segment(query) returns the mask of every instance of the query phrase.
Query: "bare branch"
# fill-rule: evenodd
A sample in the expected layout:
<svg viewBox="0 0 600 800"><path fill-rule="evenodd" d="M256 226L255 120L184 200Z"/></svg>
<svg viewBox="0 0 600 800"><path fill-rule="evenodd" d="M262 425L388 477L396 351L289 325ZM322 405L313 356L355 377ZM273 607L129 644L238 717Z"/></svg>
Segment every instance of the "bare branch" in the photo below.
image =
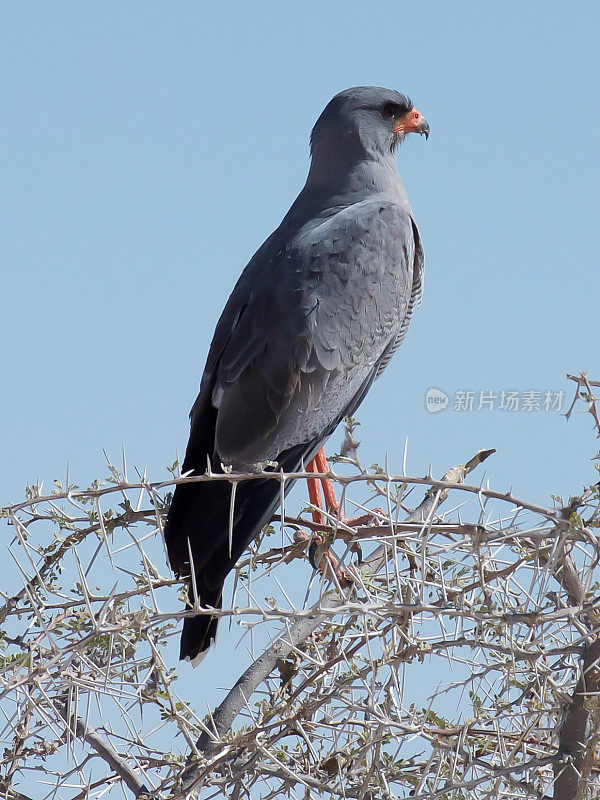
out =
<svg viewBox="0 0 600 800"><path fill-rule="evenodd" d="M341 505L307 503L298 493L288 495L283 512L248 549L235 568L236 601L216 612L256 642L271 641L211 715L200 717L202 675L190 703L175 670L169 638L178 637L182 617L206 610L186 610L166 564L162 535L163 520L174 484L196 481L290 480L308 473L185 476L157 482L128 479L125 469L109 464L109 478L82 490L67 479L50 490L28 486L26 499L2 511L10 527L11 581L0 592L0 785L6 797L27 800L31 785L40 785L39 796L94 800L130 795L139 798L295 798L453 800L591 800L600 794L599 740L600 656L600 494L595 476L579 495L547 508L490 486L465 484L468 474L492 452L484 451L439 479L390 474L377 464L368 470L359 463L356 438L348 435L338 474L327 473L341 488ZM575 402L596 421L595 381L578 375ZM427 491L415 508L418 485Z"/></svg>
<svg viewBox="0 0 600 800"><path fill-rule="evenodd" d="M278 662L284 660L320 626L329 616L323 613L340 605L340 592L333 591L322 596L312 609L310 615L294 624L245 671L222 702L212 714L213 732L204 731L196 744L197 751L209 758L217 743L231 727L235 719L257 688L274 670ZM429 491L421 503L406 521L427 523L438 505L445 500L449 492L445 489L437 492ZM495 451L481 451L464 465L457 466L448 471L442 480L446 482L461 482L468 473ZM392 550L383 545L369 558L357 567L356 573L378 572L392 555ZM198 768L194 752L183 776L182 789L188 793L193 790L198 779ZM346 596L353 590L349 589Z"/></svg>
<svg viewBox="0 0 600 800"><path fill-rule="evenodd" d="M69 715L67 702L56 698L55 705L60 715L65 721L68 727L75 735L84 739L112 769L120 776L127 787L138 797L151 794L150 789L143 783L135 770L131 769L125 759L91 726L73 714Z"/></svg>

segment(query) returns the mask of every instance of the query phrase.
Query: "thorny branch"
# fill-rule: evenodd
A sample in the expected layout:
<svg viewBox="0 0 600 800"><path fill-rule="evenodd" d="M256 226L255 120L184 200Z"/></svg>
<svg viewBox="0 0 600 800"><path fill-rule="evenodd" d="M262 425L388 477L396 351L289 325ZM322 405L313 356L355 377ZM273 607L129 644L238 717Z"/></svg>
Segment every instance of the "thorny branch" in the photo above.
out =
<svg viewBox="0 0 600 800"><path fill-rule="evenodd" d="M70 711L68 699L56 698L55 705L57 711L67 724L69 732L75 736L80 737L106 762L110 769L117 773L126 785L137 797L149 793L149 788L141 782L138 773L132 769L126 760L92 727Z"/></svg>
<svg viewBox="0 0 600 800"><path fill-rule="evenodd" d="M212 731L204 731L196 745L196 751L210 757L217 744L231 727L235 719L257 688L273 671L279 662L283 661L303 643L329 616L323 612L337 607L353 593L354 584L344 592L344 587L322 596L312 608L309 616L295 623L248 668L212 715ZM429 521L437 508L447 498L448 490L428 492L423 500L405 522L409 523L420 522L421 527ZM361 583L361 578L378 572L393 553L393 549L382 545L352 571L356 583ZM461 483L466 475L495 451L481 451L466 464L453 468L444 476L443 481ZM183 778L182 788L189 797L199 773L194 752Z"/></svg>
<svg viewBox="0 0 600 800"><path fill-rule="evenodd" d="M235 586L249 598L220 612L251 632L262 650L214 713L202 718L197 710L206 706L201 675L191 699L182 698L174 645L185 610L176 590L184 587L168 573L160 532L174 483L195 480L254 480L256 476L175 477L168 481L132 480L111 464L109 480L84 489L65 483L46 493L41 486L28 487L26 499L2 511L10 526L14 578L0 602L1 791L8 798L58 797L79 800L122 795L122 789L139 798L282 797L458 799L508 798L568 800L600 797L598 762L600 718L599 490L594 481L578 496L546 508L488 486L463 483L488 452L436 479L388 474L378 466L366 471L357 460L357 445L350 423L337 479L343 502L359 515L353 526L323 511L316 523L302 503L288 499L286 507L238 565ZM582 373L575 378L576 394L600 435L594 382ZM337 568L315 573L306 558L316 533ZM228 634L223 628L212 659L218 660ZM425 497L413 507L417 487L426 487ZM350 585L340 586L341 570Z"/></svg>

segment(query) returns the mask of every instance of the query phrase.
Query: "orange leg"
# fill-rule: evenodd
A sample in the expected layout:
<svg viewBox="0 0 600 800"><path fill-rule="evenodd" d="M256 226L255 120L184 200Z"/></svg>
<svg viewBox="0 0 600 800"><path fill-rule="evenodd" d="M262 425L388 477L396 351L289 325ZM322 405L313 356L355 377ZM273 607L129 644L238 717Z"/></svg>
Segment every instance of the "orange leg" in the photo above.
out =
<svg viewBox="0 0 600 800"><path fill-rule="evenodd" d="M354 518L345 518L340 514L341 506L332 482L329 478L321 478L325 507L330 512L351 527L369 524L377 514L385 516L385 512L378 508ZM317 479L307 479L310 502L319 510L312 510L313 521L318 524L323 524L326 516L322 513L323 505ZM321 448L310 463L306 466L306 471L321 474L329 473L329 466L325 455L324 448Z"/></svg>
<svg viewBox="0 0 600 800"><path fill-rule="evenodd" d="M307 478L308 489L310 501L313 508L312 512L313 522L320 525L325 523L319 480L322 486L326 510L342 519L348 524L353 524L355 520L346 520L340 516L341 506L331 480L323 477L319 479ZM319 534L315 534L309 552L309 559L314 568L325 574L328 564L336 575L341 588L347 588L351 582L333 551L328 547L314 560L323 544L323 539ZM322 447L306 468L307 472L323 475L329 473L329 467ZM365 524L373 518L373 514L367 514L356 519L357 524Z"/></svg>
<svg viewBox="0 0 600 800"><path fill-rule="evenodd" d="M332 481L328 478L321 478L323 493L325 500L325 505L328 511L337 515L340 510L340 504L335 491ZM315 467L314 471L320 473L329 473L329 468L323 447L322 447L311 462Z"/></svg>
<svg viewBox="0 0 600 800"><path fill-rule="evenodd" d="M317 479L308 478L307 480L310 503L314 506L312 512L313 522L321 525L324 521L324 515L321 513L323 508L319 486ZM317 473L320 471L317 466L315 457L306 467L307 472Z"/></svg>

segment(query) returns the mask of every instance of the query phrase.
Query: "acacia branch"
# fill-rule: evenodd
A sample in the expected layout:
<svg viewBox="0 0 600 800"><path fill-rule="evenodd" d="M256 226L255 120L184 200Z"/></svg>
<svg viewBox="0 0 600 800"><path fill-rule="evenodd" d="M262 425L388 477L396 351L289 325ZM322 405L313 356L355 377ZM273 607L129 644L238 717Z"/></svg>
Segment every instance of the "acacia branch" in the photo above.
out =
<svg viewBox="0 0 600 800"><path fill-rule="evenodd" d="M596 749L598 745L600 724L600 642L597 638L593 644L587 647L583 660L581 676L576 686L559 732L559 754L570 756L570 762L563 766L557 764L554 769L555 773L554 800L583 800L588 786L588 781L595 762Z"/></svg>
<svg viewBox="0 0 600 800"><path fill-rule="evenodd" d="M57 698L55 705L59 713L71 730L93 748L96 752L121 778L126 785L134 794L136 798L148 797L152 796L150 790L141 780L137 772L131 768L125 759L91 726L73 714L69 714L68 703Z"/></svg>
<svg viewBox="0 0 600 800"><path fill-rule="evenodd" d="M26 795L6 784L5 781L0 781L0 790L3 794L1 795L4 800L32 800L32 798Z"/></svg>
<svg viewBox="0 0 600 800"><path fill-rule="evenodd" d="M560 725L558 754L570 756L568 764L555 764L554 800L584 800L589 778L596 761L596 753L600 736L600 616L595 608L587 608L584 618L592 636L591 641L585 645L582 663L582 671ZM564 543L559 545L552 571L556 580L561 584L572 604L582 609L586 594L572 557L565 551ZM556 534L560 542L567 522L556 526ZM540 557L543 563L549 563L549 558L545 554Z"/></svg>
<svg viewBox="0 0 600 800"><path fill-rule="evenodd" d="M197 752L190 755L187 766L182 775L181 791L185 797L194 798L201 789L202 775L208 772L207 765L199 763L198 754L208 760L218 747L223 737L231 728L238 714L248 703L250 698L259 685L273 672L278 662L285 659L317 629L329 616L326 612L339 606L340 589L325 594L312 609L313 613L296 622L259 656L241 676L222 702L210 716L214 732L211 736L205 730L199 738L196 745ZM449 487L436 490L429 489L420 505L407 517L406 522L420 522L425 525L432 517L438 506L448 497ZM495 451L489 450L479 452L465 464L450 468L440 483L460 484L465 476ZM395 548L382 545L356 568L357 573L372 574L380 570L393 555ZM345 592L341 592L344 597L351 592L352 588Z"/></svg>
<svg viewBox="0 0 600 800"><path fill-rule="evenodd" d="M193 613L174 606L173 580L159 577L165 557L157 534L167 502L156 493L179 483L268 479L284 483L307 473L185 476L159 483L132 481L111 466L110 487L97 482L81 493L68 481L43 497L41 486L28 487L27 501L0 512L13 524L17 587L0 593L0 700L5 721L0 796L12 790L11 800L30 800L6 785L28 769L57 784L54 791L98 798L119 787L141 800L147 783L154 798L208 796L284 796L295 791L344 799L413 795L422 799L462 794L484 799L503 792L525 797L579 800L598 791L600 605L595 594L600 572L600 499L596 483L571 500L545 508L485 486L469 486L464 476L483 459L481 455L439 479L394 476L375 466L369 473L354 461L358 474L326 476L343 486L342 500L370 513L349 521L325 510L317 522L289 516L281 520L283 542L274 537L254 546L237 565L238 577L247 582L248 602L218 611L219 617L242 617L248 627L278 624L280 636L238 681L225 706L204 720L184 698L161 651L183 617ZM253 583L320 544L313 558L329 581L319 603L307 608L273 576L280 593L265 606L257 600ZM420 676L425 662L432 693L421 709L404 688ZM596 381L576 378L579 406L595 403ZM422 504L409 515L407 487L420 485L428 491ZM98 498L105 495L123 510L98 508ZM456 698L463 724L450 712L445 698ZM332 557L336 542L347 545L345 560ZM454 509L437 510L452 488ZM358 545L366 540L373 551L363 560ZM64 745L74 761L65 767ZM373 509L380 497L386 510Z"/></svg>

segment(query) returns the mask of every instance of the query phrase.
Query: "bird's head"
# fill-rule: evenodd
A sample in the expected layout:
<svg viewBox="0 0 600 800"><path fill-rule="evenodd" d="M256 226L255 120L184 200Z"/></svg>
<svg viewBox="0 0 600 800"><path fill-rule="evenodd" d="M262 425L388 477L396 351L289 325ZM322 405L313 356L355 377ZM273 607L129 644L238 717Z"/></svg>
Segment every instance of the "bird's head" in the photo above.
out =
<svg viewBox="0 0 600 800"><path fill-rule="evenodd" d="M311 151L314 157L336 158L341 151L359 158L389 156L409 132L419 133L429 137L429 125L407 96L396 91L377 87L355 87L339 93L328 103L315 124L311 136Z"/></svg>

